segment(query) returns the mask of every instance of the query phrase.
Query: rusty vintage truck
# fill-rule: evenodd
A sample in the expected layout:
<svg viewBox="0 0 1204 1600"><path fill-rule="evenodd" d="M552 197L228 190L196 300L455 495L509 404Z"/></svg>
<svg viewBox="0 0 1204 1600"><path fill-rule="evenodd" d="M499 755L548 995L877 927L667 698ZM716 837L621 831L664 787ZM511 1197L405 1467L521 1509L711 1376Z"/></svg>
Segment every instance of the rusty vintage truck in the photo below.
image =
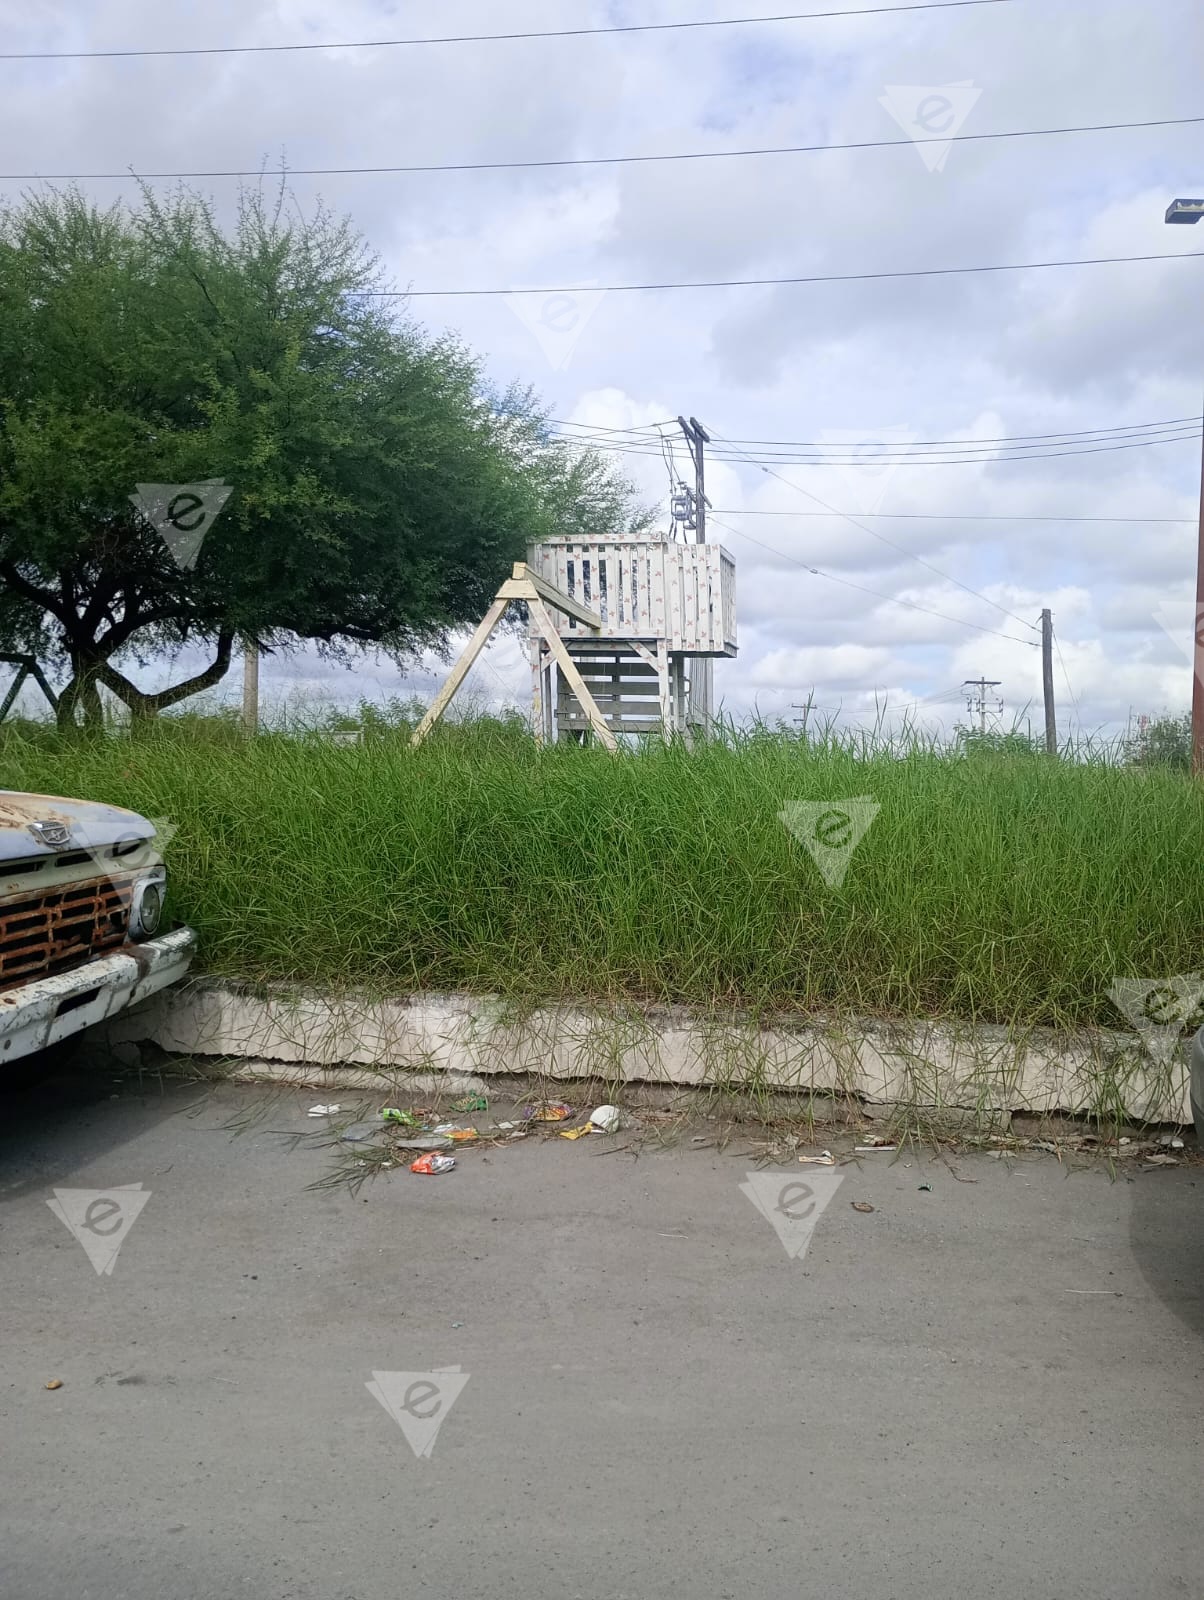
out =
<svg viewBox="0 0 1204 1600"><path fill-rule="evenodd" d="M195 934L186 926L163 932L166 877L155 824L134 812L103 804L0 790L0 1065L45 1050L176 982L187 971L195 950Z"/></svg>

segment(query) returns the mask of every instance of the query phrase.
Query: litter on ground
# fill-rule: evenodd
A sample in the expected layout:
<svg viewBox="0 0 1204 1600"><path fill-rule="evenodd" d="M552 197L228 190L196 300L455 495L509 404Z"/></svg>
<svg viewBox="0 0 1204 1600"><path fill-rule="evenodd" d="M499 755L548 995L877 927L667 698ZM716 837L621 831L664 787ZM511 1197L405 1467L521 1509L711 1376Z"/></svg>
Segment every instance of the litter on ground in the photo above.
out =
<svg viewBox="0 0 1204 1600"><path fill-rule="evenodd" d="M454 1157L433 1153L421 1156L412 1163L410 1168L411 1172L421 1175L436 1175L452 1171L457 1165Z"/></svg>
<svg viewBox="0 0 1204 1600"><path fill-rule="evenodd" d="M567 1120L575 1114L573 1108L566 1103L551 1101L541 1101L525 1108L522 1113L523 1118L530 1121L549 1122L557 1122Z"/></svg>
<svg viewBox="0 0 1204 1600"><path fill-rule="evenodd" d="M380 1115L385 1122L402 1126L415 1128L421 1125L420 1117L412 1112L393 1107L382 1108Z"/></svg>

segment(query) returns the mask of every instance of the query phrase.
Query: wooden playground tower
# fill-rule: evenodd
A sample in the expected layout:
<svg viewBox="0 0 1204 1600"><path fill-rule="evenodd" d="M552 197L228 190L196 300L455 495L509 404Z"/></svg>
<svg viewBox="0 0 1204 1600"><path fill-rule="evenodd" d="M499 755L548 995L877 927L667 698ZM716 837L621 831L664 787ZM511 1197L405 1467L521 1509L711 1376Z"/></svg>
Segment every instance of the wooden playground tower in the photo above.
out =
<svg viewBox="0 0 1204 1600"><path fill-rule="evenodd" d="M721 545L675 543L665 534L554 539L532 546L526 563L517 563L411 739L417 746L449 704L512 601L524 601L528 612L535 737L541 742L596 737L609 749L617 748L616 734L657 734L690 738L707 728L713 716L711 662L736 656L735 563Z"/></svg>

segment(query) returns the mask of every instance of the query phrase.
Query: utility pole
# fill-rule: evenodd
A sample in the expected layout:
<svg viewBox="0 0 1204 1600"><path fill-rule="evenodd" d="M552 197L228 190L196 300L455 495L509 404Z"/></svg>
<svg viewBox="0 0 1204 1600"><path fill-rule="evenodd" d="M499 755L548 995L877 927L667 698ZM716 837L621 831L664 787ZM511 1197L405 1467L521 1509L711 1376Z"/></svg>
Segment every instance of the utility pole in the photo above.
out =
<svg viewBox="0 0 1204 1600"><path fill-rule="evenodd" d="M695 486L693 498L695 541L700 544L706 542L706 515L709 505L705 491L705 446L710 443L710 436L695 417L685 418L679 415L678 423L684 435L695 470ZM713 688L713 662L707 658L695 661L691 671L691 707L693 720L700 722L704 730L709 730L712 716Z"/></svg>
<svg viewBox="0 0 1204 1600"><path fill-rule="evenodd" d="M1193 651L1192 740L1192 773L1197 776L1204 775L1204 454L1202 454L1199 524L1197 559L1197 583Z"/></svg>
<svg viewBox="0 0 1204 1600"><path fill-rule="evenodd" d="M1046 607L1041 614L1042 640L1042 666L1045 721L1045 734L1046 754L1057 756L1057 743L1052 656L1053 632L1051 611Z"/></svg>
<svg viewBox="0 0 1204 1600"><path fill-rule="evenodd" d="M967 709L972 712L977 710L980 723L980 735L985 737L987 705L986 689L1000 686L1001 680L988 680L981 678L977 680L964 680L963 687L979 690L976 699L973 695L967 699ZM997 709L1002 710L1002 701L999 701Z"/></svg>
<svg viewBox="0 0 1204 1600"><path fill-rule="evenodd" d="M1204 453L1202 453L1199 530L1197 554L1197 581L1193 649L1192 740L1192 773L1197 776L1204 775ZM1204 198L1175 198L1167 209L1164 220L1167 224L1196 225L1204 214Z"/></svg>
<svg viewBox="0 0 1204 1600"><path fill-rule="evenodd" d="M259 648L257 640L250 639L244 642L243 653L243 704L242 709L244 729L247 734L253 736L258 732L259 718Z"/></svg>
<svg viewBox="0 0 1204 1600"><path fill-rule="evenodd" d="M705 492L705 447L710 441L710 436L694 416L687 420L679 415L677 421L686 439L695 471L695 489L694 493L696 542L703 544L706 540L706 511L710 508Z"/></svg>

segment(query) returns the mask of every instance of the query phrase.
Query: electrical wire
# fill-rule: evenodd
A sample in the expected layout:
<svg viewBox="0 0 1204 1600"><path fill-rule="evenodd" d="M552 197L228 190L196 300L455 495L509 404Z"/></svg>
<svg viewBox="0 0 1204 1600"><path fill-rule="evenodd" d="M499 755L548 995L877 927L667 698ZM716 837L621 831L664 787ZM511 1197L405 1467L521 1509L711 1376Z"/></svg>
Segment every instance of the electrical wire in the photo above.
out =
<svg viewBox="0 0 1204 1600"><path fill-rule="evenodd" d="M972 448L963 453L939 457L923 453L877 454L866 456L841 457L833 455L795 456L785 454L760 458L786 465L805 466L848 466L866 468L906 465L913 466L973 464L987 465L1055 459L1067 456L1091 455L1171 443L1199 441L1202 435L1198 425L1191 430L1121 442L1078 448L1047 450L1013 450L1005 455L994 446L981 450ZM730 453L719 453L719 459L731 459Z"/></svg>
<svg viewBox="0 0 1204 1600"><path fill-rule="evenodd" d="M1034 626L1006 607L923 559L896 542L845 513L841 513L842 519L931 572L945 582L949 582L1008 617L1027 627ZM746 461L765 474L776 478L829 512L835 510L809 491L794 483L763 463L750 462L746 456ZM721 442L727 442L721 436L712 431L712 438Z"/></svg>
<svg viewBox="0 0 1204 1600"><path fill-rule="evenodd" d="M784 466L878 468L903 465L917 466L971 464L990 465L1104 453L1163 444L1198 441L1202 435L1198 425L1190 430L1126 441L1075 448L1046 450L1016 448L1005 454L996 447L968 447L965 452L947 456L936 456L921 452L882 452L851 456L834 453L847 446L832 443L829 454L757 454L756 461ZM635 455L654 455L659 452L642 444L622 444L576 436L562 436L562 442ZM747 457L725 450L715 450L715 460L739 460Z"/></svg>
<svg viewBox="0 0 1204 1600"><path fill-rule="evenodd" d="M998 436L968 441L953 439L912 440L907 444L909 449L924 446L1007 444L1035 441L1066 441L1084 439L1090 436L1107 436L1136 434L1188 425L1198 426L1201 420L1200 413L1183 417L1142 423L1133 423L1041 434ZM742 446L757 446L830 449L834 446L832 440L779 440L736 437L732 442ZM628 429L598 428L588 424L548 419L554 426L578 429L601 434L623 433L640 436L659 426L672 426L672 418L663 423ZM868 438L863 440L839 441L851 447L864 448L878 448L883 441Z"/></svg>
<svg viewBox="0 0 1204 1600"><path fill-rule="evenodd" d="M1072 688L1063 656L1060 647L1060 643L1051 621L1051 634L1058 657L1066 687L1074 707L1076 716L1081 720L1081 715L1077 698Z"/></svg>
<svg viewBox="0 0 1204 1600"><path fill-rule="evenodd" d="M788 554L723 521L712 513L708 513L708 525L714 524L784 560L796 565L814 575L888 603L897 605L993 636L1036 648L1036 643L1003 632L899 597L889 595L828 572Z"/></svg>
<svg viewBox="0 0 1204 1600"><path fill-rule="evenodd" d="M1195 526L1198 519L1149 516L1136 513L1126 517L1088 516L1052 514L976 514L924 512L907 513L865 512L858 514L876 519L975 522L1000 522L1132 524ZM744 508L720 508L720 514L746 516L776 516L798 518L825 518L831 514L823 512ZM836 517L844 516L843 512L835 512Z"/></svg>
<svg viewBox="0 0 1204 1600"><path fill-rule="evenodd" d="M836 143L671 152L634 155L446 163L310 167L281 166L232 169L194 169L175 171L140 171L132 166L120 172L0 173L0 181L123 181L282 177L373 176L536 170L685 162L882 149L908 149L914 146L1003 140L1194 125L1204 122L1204 115L1095 124L955 134L944 137L897 138Z"/></svg>
<svg viewBox="0 0 1204 1600"><path fill-rule="evenodd" d="M21 61L134 58L264 54L386 48L683 31L847 17L964 8L972 6L1011 4L1014 0L913 0L908 3L802 13L630 24L431 37L388 38L369 40L304 42L277 44L50 51L0 52L0 60Z"/></svg>
<svg viewBox="0 0 1204 1600"><path fill-rule="evenodd" d="M1199 425L1189 430L1120 442L1065 449L1017 449L1005 454L993 449L979 451L978 446L968 447L967 453L950 456L935 456L923 453L882 454L854 456L832 454L802 455L752 455L728 448L715 448L712 459L725 462L742 461L764 467L771 465L821 468L844 467L867 469L902 466L948 466L966 464L990 466L1091 455L1168 444L1198 441L1202 435ZM560 436L564 443L631 456L655 456L660 453L651 440L618 443L603 439L596 440L574 435ZM832 451L843 447L833 444Z"/></svg>
<svg viewBox="0 0 1204 1600"><path fill-rule="evenodd" d="M357 297L385 299L540 296L712 289L738 287L766 287L891 280L1006 273L1046 269L1200 258L1204 253L1198 250L1089 258L1069 258L1013 263L973 265L836 274L820 274L739 279L675 281L598 285L547 286L535 288L511 287L356 291Z"/></svg>

